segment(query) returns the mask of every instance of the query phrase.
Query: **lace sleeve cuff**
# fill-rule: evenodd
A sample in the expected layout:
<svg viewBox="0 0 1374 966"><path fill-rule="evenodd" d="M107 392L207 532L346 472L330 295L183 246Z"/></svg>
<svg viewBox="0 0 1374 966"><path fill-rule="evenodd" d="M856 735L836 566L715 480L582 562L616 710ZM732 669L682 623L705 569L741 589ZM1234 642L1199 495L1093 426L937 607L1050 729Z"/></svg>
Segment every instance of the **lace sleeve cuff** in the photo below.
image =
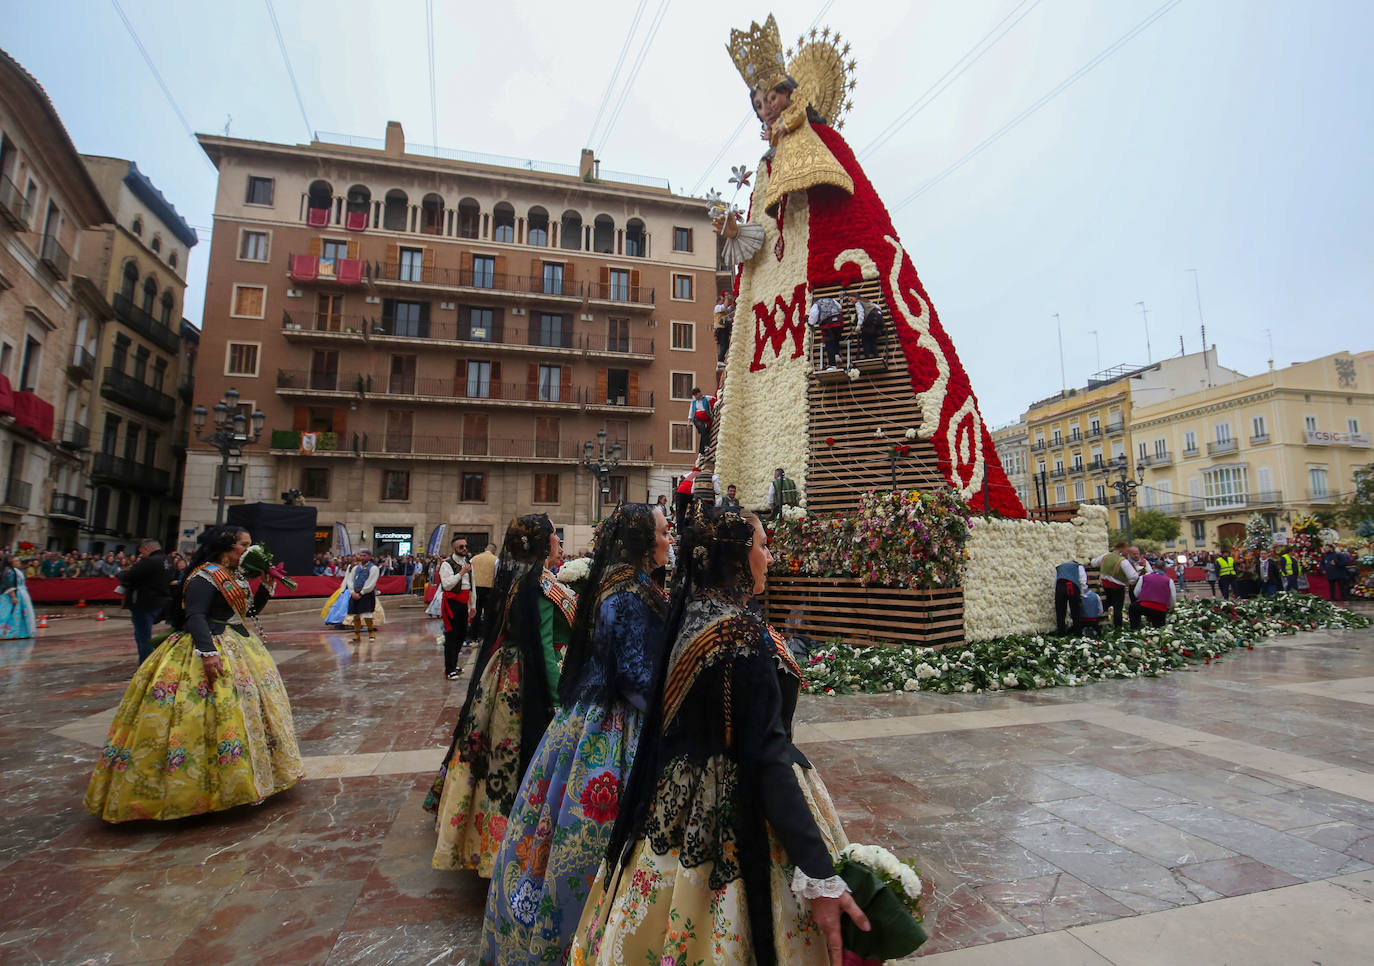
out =
<svg viewBox="0 0 1374 966"><path fill-rule="evenodd" d="M796 896L807 899L826 898L838 898L849 891L847 886L842 877L836 874L824 879L814 879L808 876L799 867L794 870L791 890Z"/></svg>
<svg viewBox="0 0 1374 966"><path fill-rule="evenodd" d="M738 264L749 260L763 247L765 232L763 226L752 221L738 225L738 233L734 238L724 238L722 249L727 264Z"/></svg>

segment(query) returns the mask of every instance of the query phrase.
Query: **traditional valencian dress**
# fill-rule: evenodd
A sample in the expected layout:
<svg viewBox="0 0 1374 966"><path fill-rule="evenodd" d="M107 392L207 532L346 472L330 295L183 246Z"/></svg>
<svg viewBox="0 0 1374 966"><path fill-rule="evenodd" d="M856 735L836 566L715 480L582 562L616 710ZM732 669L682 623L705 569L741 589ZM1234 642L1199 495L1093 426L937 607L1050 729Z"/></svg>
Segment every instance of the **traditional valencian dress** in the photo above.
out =
<svg viewBox="0 0 1374 966"><path fill-rule="evenodd" d="M25 586L24 576L19 569L11 567L0 573L0 640L33 638L35 627L35 613L30 595Z"/></svg>
<svg viewBox="0 0 1374 966"><path fill-rule="evenodd" d="M138 819L174 819L260 801L295 784L304 774L287 694L274 660L249 625L271 596L261 585L250 601L250 587L241 575L215 563L198 567L183 583L184 629L173 632L139 668L120 703L83 801L90 812L110 822ZM219 652L223 669L211 689L196 649Z"/></svg>
<svg viewBox="0 0 1374 966"><path fill-rule="evenodd" d="M437 842L432 862L435 869L471 869L490 879L519 785L540 737L552 718L558 681L558 649L567 643L577 598L545 567L540 575L536 625L512 614L522 579L514 580L502 610L501 629L489 650L481 654L451 745L423 807L436 813Z"/></svg>
<svg viewBox="0 0 1374 966"><path fill-rule="evenodd" d="M622 564L602 579L591 653L575 686L575 702L559 711L534 755L510 814L505 840L500 849L487 902L479 963L486 964L562 963L607 844L618 811L619 797L637 748L656 669L662 657L667 595L634 567Z"/></svg>
<svg viewBox="0 0 1374 966"><path fill-rule="evenodd" d="M1026 512L1002 468L966 374L884 206L846 142L833 127L808 118L808 104L832 119L847 106L849 83L837 36L805 42L784 73L776 23L770 15L765 26L732 35L731 50L750 87L770 87L791 75L799 85L778 122L785 130L759 164L749 214L737 237L725 239L724 258L740 265L736 280L736 309L726 370L729 403L721 409L716 465L719 476L738 483L742 502L762 505L773 467L784 466L806 494L808 379L813 334L807 328L808 300L818 288L833 296L843 286L875 281L893 323L919 409L918 435L932 442L944 481L980 510L986 482L988 503L1005 516L1023 518ZM776 50L776 57L759 59L760 51Z"/></svg>
<svg viewBox="0 0 1374 966"><path fill-rule="evenodd" d="M572 941L570 964L799 963L829 964L826 943L805 901L794 895L793 885L810 895L838 895L843 890L832 863L848 843L824 784L790 738L801 672L780 636L742 606L705 593L689 602L669 663L663 702L663 729L656 757L657 779L644 784L651 801L642 831L631 845L627 866L603 866ZM643 805L626 796L620 806L626 814Z"/></svg>

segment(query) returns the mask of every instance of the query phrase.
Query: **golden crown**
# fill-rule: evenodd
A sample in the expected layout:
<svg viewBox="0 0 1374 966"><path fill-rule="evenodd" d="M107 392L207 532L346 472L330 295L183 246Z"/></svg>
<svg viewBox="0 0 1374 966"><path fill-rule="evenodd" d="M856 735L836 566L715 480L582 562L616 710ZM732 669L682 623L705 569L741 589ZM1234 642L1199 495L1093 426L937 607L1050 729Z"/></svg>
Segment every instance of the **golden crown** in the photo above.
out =
<svg viewBox="0 0 1374 966"><path fill-rule="evenodd" d="M741 76L752 91L761 88L770 89L785 80L787 75L782 42L774 15L770 14L762 26L753 21L748 31L732 29L727 48Z"/></svg>

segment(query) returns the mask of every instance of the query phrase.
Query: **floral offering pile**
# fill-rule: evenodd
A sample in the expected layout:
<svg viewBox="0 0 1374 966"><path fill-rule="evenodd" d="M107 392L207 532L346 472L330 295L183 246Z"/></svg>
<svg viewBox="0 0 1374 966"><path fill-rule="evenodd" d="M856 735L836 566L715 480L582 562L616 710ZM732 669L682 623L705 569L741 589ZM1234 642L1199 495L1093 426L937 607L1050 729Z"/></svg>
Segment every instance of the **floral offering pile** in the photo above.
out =
<svg viewBox="0 0 1374 966"><path fill-rule="evenodd" d="M861 498L857 512L815 513L789 507L772 527L773 574L857 577L863 584L928 589L959 586L964 573L971 516L969 505L951 488L931 492L907 491L870 491Z"/></svg>
<svg viewBox="0 0 1374 966"><path fill-rule="evenodd" d="M812 694L876 693L906 691L960 692L965 693L1080 685L1098 680L1154 677L1195 664L1209 664L1231 650L1253 647L1279 635L1322 628L1359 628L1371 626L1371 619L1307 594L1281 593L1274 596L1230 601L1210 598L1179 603L1164 628L1114 631L1105 621L1101 639L1041 635L1016 635L940 650L910 646L856 646L833 640L811 652L802 689Z"/></svg>

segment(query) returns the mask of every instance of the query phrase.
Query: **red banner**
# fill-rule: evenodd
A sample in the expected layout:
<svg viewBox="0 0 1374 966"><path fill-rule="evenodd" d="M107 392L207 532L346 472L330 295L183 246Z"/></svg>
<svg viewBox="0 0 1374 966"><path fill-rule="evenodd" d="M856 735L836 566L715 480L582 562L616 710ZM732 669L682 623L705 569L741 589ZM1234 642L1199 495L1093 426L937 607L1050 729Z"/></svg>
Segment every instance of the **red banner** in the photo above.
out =
<svg viewBox="0 0 1374 966"><path fill-rule="evenodd" d="M122 598L114 592L119 582L114 578L34 578L26 581L26 586L34 602L48 604L75 604L83 600L89 603L119 602ZM341 585L342 577L292 577L298 584L297 589L291 590L283 584L278 586L276 598L289 598L328 597ZM406 591L406 578L402 576L384 576L379 579L377 591L385 596L404 595Z"/></svg>

